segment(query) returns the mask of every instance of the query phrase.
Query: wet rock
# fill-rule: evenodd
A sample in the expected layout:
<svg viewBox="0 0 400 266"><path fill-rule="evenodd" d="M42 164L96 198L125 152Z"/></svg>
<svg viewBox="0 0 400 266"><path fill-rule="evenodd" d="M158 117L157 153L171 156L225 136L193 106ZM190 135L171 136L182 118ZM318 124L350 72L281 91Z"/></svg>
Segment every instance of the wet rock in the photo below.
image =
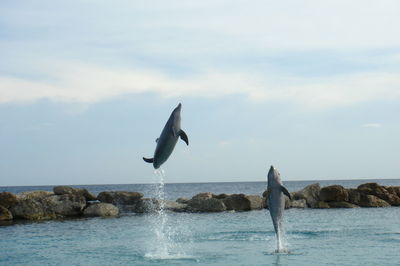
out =
<svg viewBox="0 0 400 266"><path fill-rule="evenodd" d="M361 193L367 195L373 195L387 202L391 205L396 206L400 206L400 198L395 190L395 189L388 190L383 186L378 185L380 184L374 183L368 183L358 186L357 190Z"/></svg>
<svg viewBox="0 0 400 266"><path fill-rule="evenodd" d="M106 192L101 192L97 197L97 198L100 202L113 204L117 206L122 205L135 205L143 196L143 194L138 192L117 191L108 191Z"/></svg>
<svg viewBox="0 0 400 266"><path fill-rule="evenodd" d="M226 207L224 203L220 200L213 198L208 198L204 199L200 198L193 198L195 199L191 199L188 203L188 210L194 212L221 212L226 210Z"/></svg>
<svg viewBox="0 0 400 266"><path fill-rule="evenodd" d="M92 201L96 200L96 196L91 193L86 189L80 188L75 188L68 186L57 186L53 188L53 191L55 195L60 195L71 194L80 195L84 196L87 201Z"/></svg>
<svg viewBox="0 0 400 266"><path fill-rule="evenodd" d="M83 215L86 217L113 217L118 215L119 214L119 210L116 206L109 203L93 203L95 204L91 204L83 211Z"/></svg>
<svg viewBox="0 0 400 266"><path fill-rule="evenodd" d="M326 202L322 201L318 201L315 206L314 208L323 209L325 209L330 208L329 204Z"/></svg>
<svg viewBox="0 0 400 266"><path fill-rule="evenodd" d="M332 185L330 186L324 187L320 190L319 199L322 201L330 202L331 201L338 201L336 202L344 201L348 201L349 198L347 190L342 186L340 185Z"/></svg>
<svg viewBox="0 0 400 266"><path fill-rule="evenodd" d="M192 197L192 199L209 199L213 198L213 193L209 192L201 192L203 193L199 193Z"/></svg>
<svg viewBox="0 0 400 266"><path fill-rule="evenodd" d="M8 221L13 219L12 213L6 208L0 205L0 221Z"/></svg>
<svg viewBox="0 0 400 266"><path fill-rule="evenodd" d="M134 212L139 213L151 213L156 212L160 210L161 203L158 199L152 198L143 198L139 200L138 200L135 205Z"/></svg>
<svg viewBox="0 0 400 266"><path fill-rule="evenodd" d="M186 198L178 198L176 201L177 203L186 204L188 203L190 199Z"/></svg>
<svg viewBox="0 0 400 266"><path fill-rule="evenodd" d="M305 199L307 203L307 206L314 209L319 201L320 187L319 183L315 183L307 186L301 190L292 194L294 200Z"/></svg>
<svg viewBox="0 0 400 266"><path fill-rule="evenodd" d="M360 206L347 202L343 201L335 202L337 201L330 201L332 202L328 202L329 207L334 208L359 208Z"/></svg>
<svg viewBox="0 0 400 266"><path fill-rule="evenodd" d="M366 195L361 193L360 196L360 200L358 205L362 207L389 207L390 205L389 203L381 199L376 196L372 195Z"/></svg>
<svg viewBox="0 0 400 266"><path fill-rule="evenodd" d="M0 206L2 206L7 209L12 207L13 206L17 203L17 197L13 194L9 192L1 192L0 195Z"/></svg>
<svg viewBox="0 0 400 266"><path fill-rule="evenodd" d="M165 200L164 203L164 209L176 212L182 212L186 211L187 207L187 204L179 203L175 201L167 200Z"/></svg>
<svg viewBox="0 0 400 266"><path fill-rule="evenodd" d="M44 198L49 196L54 195L54 193L47 191L43 191L37 190L39 191L33 191L23 192L19 193L16 195L18 200L35 199L39 199Z"/></svg>

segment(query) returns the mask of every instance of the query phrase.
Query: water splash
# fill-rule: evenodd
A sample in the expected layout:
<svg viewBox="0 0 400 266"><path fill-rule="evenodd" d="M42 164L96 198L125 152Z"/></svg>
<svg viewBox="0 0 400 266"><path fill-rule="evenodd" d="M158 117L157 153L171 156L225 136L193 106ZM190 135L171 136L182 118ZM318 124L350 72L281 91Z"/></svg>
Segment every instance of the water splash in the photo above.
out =
<svg viewBox="0 0 400 266"><path fill-rule="evenodd" d="M167 259L193 259L193 257L186 255L181 245L174 240L184 232L181 232L182 228L176 224L172 225L171 221L169 221L169 215L166 211L165 179L166 175L164 170L160 168L154 171L154 175L157 180L155 187L155 196L158 203L154 213L148 216L152 225L154 234L153 238L150 238L150 243L149 251L145 255L146 258L162 260Z"/></svg>

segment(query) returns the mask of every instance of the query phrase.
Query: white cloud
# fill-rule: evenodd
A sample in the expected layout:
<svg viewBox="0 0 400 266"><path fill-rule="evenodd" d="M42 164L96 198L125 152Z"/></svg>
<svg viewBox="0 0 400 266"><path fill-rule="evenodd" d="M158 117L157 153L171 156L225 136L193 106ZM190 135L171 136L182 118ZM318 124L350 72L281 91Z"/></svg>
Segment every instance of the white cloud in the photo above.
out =
<svg viewBox="0 0 400 266"><path fill-rule="evenodd" d="M378 123L368 123L361 125L366 128L378 128L382 127L382 124Z"/></svg>
<svg viewBox="0 0 400 266"><path fill-rule="evenodd" d="M240 95L254 102L285 101L306 106L312 108L327 108L379 100L394 99L400 99L400 73L376 72L344 75L325 78L312 78L279 76L267 77L263 74L240 72L231 73L218 70L209 70L197 75L187 76L181 78L171 77L159 71L131 69L117 69L79 63L57 64L47 71L48 78L42 81L12 78L4 76L0 78L0 102L29 102L44 99L55 101L75 103L92 103L127 94L154 93L163 97L179 97L183 96L196 97L222 97L228 95Z"/></svg>

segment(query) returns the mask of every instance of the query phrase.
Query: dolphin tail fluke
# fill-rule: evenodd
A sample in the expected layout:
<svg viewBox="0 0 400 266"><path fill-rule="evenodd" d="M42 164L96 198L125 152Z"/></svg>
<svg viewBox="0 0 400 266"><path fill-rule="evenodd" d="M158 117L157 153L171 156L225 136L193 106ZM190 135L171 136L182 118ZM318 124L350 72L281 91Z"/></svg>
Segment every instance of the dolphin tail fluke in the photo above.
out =
<svg viewBox="0 0 400 266"><path fill-rule="evenodd" d="M182 130L180 130L179 132L179 136L188 146L189 144L189 142L188 137L184 131Z"/></svg>
<svg viewBox="0 0 400 266"><path fill-rule="evenodd" d="M153 163L154 159L155 158L147 158L143 157L143 160L148 163Z"/></svg>
<svg viewBox="0 0 400 266"><path fill-rule="evenodd" d="M285 195L289 197L290 200L292 200L291 194L289 192L284 186L281 186L281 190Z"/></svg>

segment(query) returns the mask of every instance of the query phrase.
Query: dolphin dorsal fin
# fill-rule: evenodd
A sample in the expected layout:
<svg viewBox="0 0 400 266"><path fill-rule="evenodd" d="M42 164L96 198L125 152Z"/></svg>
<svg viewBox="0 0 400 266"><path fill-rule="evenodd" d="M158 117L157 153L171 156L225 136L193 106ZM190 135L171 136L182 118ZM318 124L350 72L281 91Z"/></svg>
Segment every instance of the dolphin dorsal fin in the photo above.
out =
<svg viewBox="0 0 400 266"><path fill-rule="evenodd" d="M179 132L179 134L178 134L183 141L188 145L189 145L189 142L188 137L185 132L181 129Z"/></svg>
<svg viewBox="0 0 400 266"><path fill-rule="evenodd" d="M287 196L288 196L290 200L292 200L291 195L287 189L283 186L281 186L281 191Z"/></svg>
<svg viewBox="0 0 400 266"><path fill-rule="evenodd" d="M154 159L155 158L147 158L143 157L143 160L148 163L153 163Z"/></svg>

